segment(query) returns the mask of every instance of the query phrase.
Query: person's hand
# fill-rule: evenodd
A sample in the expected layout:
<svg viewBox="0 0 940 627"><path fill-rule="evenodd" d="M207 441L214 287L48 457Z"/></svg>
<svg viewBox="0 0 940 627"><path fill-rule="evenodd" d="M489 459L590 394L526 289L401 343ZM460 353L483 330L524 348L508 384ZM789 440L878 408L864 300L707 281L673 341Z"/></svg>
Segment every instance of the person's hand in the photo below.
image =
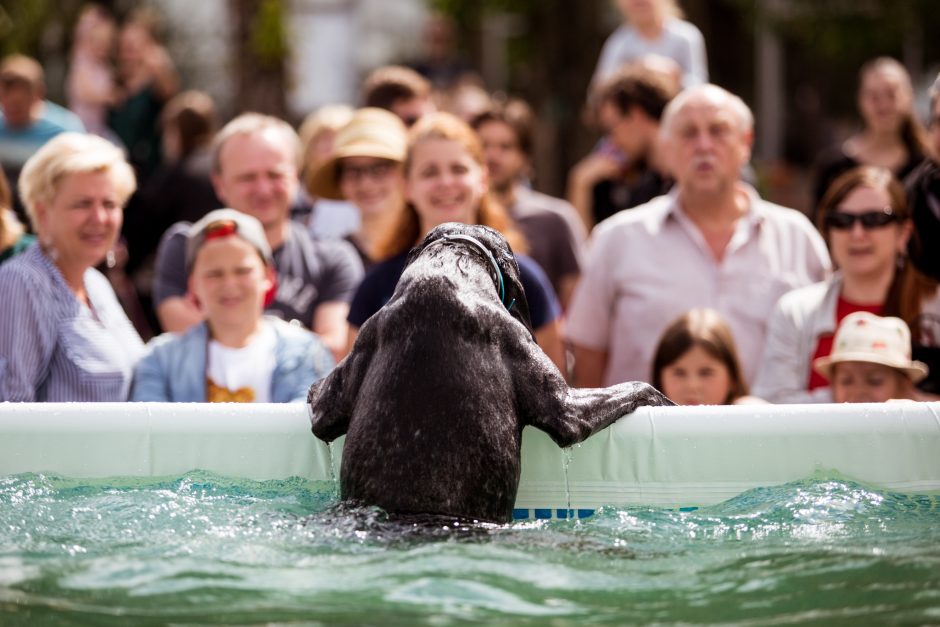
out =
<svg viewBox="0 0 940 627"><path fill-rule="evenodd" d="M150 77L157 94L164 101L168 100L179 91L179 83L174 64L163 46L154 44L149 48L144 60L146 72Z"/></svg>
<svg viewBox="0 0 940 627"><path fill-rule="evenodd" d="M591 188L601 181L615 178L619 176L622 169L620 163L608 154L595 152L588 155L581 160L573 167L571 175L573 184Z"/></svg>
<svg viewBox="0 0 940 627"><path fill-rule="evenodd" d="M147 47L147 52L144 56L144 64L148 72L153 76L157 76L173 67L173 65L166 51L162 46L155 44Z"/></svg>
<svg viewBox="0 0 940 627"><path fill-rule="evenodd" d="M568 200L575 208L589 232L594 226L593 189L600 181L616 178L621 171L621 163L611 155L603 152L595 151L580 160L570 171L566 196Z"/></svg>

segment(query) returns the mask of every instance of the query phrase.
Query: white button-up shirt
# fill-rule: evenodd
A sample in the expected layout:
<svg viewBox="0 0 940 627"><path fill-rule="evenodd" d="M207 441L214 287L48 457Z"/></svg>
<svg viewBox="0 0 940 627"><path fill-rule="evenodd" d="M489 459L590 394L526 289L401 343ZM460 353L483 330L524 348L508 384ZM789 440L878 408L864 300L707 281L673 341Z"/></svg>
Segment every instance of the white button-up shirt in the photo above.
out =
<svg viewBox="0 0 940 627"><path fill-rule="evenodd" d="M609 353L604 385L633 380L650 381L653 355L662 333L670 323L692 307L710 307L720 312L731 328L746 379L750 382L756 373L765 340L767 321L778 298L788 290L822 280L832 268L824 240L806 217L799 212L761 200L754 189L747 187L749 211L740 219L720 261L716 260L699 229L679 206L677 191L657 198L643 206L620 212L597 226L592 234L588 262L568 312L567 332L570 340L580 346Z"/></svg>

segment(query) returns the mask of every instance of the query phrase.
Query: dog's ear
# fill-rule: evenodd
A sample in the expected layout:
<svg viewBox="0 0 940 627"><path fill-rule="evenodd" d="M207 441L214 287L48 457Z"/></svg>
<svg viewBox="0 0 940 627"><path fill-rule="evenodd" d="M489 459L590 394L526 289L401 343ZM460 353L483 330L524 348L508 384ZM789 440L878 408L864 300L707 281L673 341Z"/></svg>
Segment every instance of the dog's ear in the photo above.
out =
<svg viewBox="0 0 940 627"><path fill-rule="evenodd" d="M425 247L425 242L410 249L407 258L406 263L406 267L411 265L416 258L418 257Z"/></svg>

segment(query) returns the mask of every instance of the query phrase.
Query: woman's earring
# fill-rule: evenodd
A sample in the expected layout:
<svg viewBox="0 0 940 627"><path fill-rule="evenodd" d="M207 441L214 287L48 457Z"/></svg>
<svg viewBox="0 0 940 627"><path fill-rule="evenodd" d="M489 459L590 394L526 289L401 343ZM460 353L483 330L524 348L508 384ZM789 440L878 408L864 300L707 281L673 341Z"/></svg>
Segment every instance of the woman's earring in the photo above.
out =
<svg viewBox="0 0 940 627"><path fill-rule="evenodd" d="M896 271L900 273L905 269L906 263L906 257L903 253L899 253L896 257Z"/></svg>
<svg viewBox="0 0 940 627"><path fill-rule="evenodd" d="M116 262L115 253L113 249L109 249L106 254L106 260L105 258L107 268L112 269L116 266Z"/></svg>
<svg viewBox="0 0 940 627"><path fill-rule="evenodd" d="M48 258L54 263L58 260L58 253L52 244L51 240L47 239L41 240L41 247L45 253Z"/></svg>

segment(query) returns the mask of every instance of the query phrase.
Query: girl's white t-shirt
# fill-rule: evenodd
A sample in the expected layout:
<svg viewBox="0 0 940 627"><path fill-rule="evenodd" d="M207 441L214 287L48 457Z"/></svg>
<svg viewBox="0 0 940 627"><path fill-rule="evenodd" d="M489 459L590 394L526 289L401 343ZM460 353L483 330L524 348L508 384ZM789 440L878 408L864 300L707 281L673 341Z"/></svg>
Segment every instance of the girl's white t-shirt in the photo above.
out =
<svg viewBox="0 0 940 627"><path fill-rule="evenodd" d="M265 325L260 333L247 345L241 348L227 347L214 340L210 340L207 358L208 398L209 402L270 402L272 377L276 364L275 350L276 346L276 339L273 329Z"/></svg>

